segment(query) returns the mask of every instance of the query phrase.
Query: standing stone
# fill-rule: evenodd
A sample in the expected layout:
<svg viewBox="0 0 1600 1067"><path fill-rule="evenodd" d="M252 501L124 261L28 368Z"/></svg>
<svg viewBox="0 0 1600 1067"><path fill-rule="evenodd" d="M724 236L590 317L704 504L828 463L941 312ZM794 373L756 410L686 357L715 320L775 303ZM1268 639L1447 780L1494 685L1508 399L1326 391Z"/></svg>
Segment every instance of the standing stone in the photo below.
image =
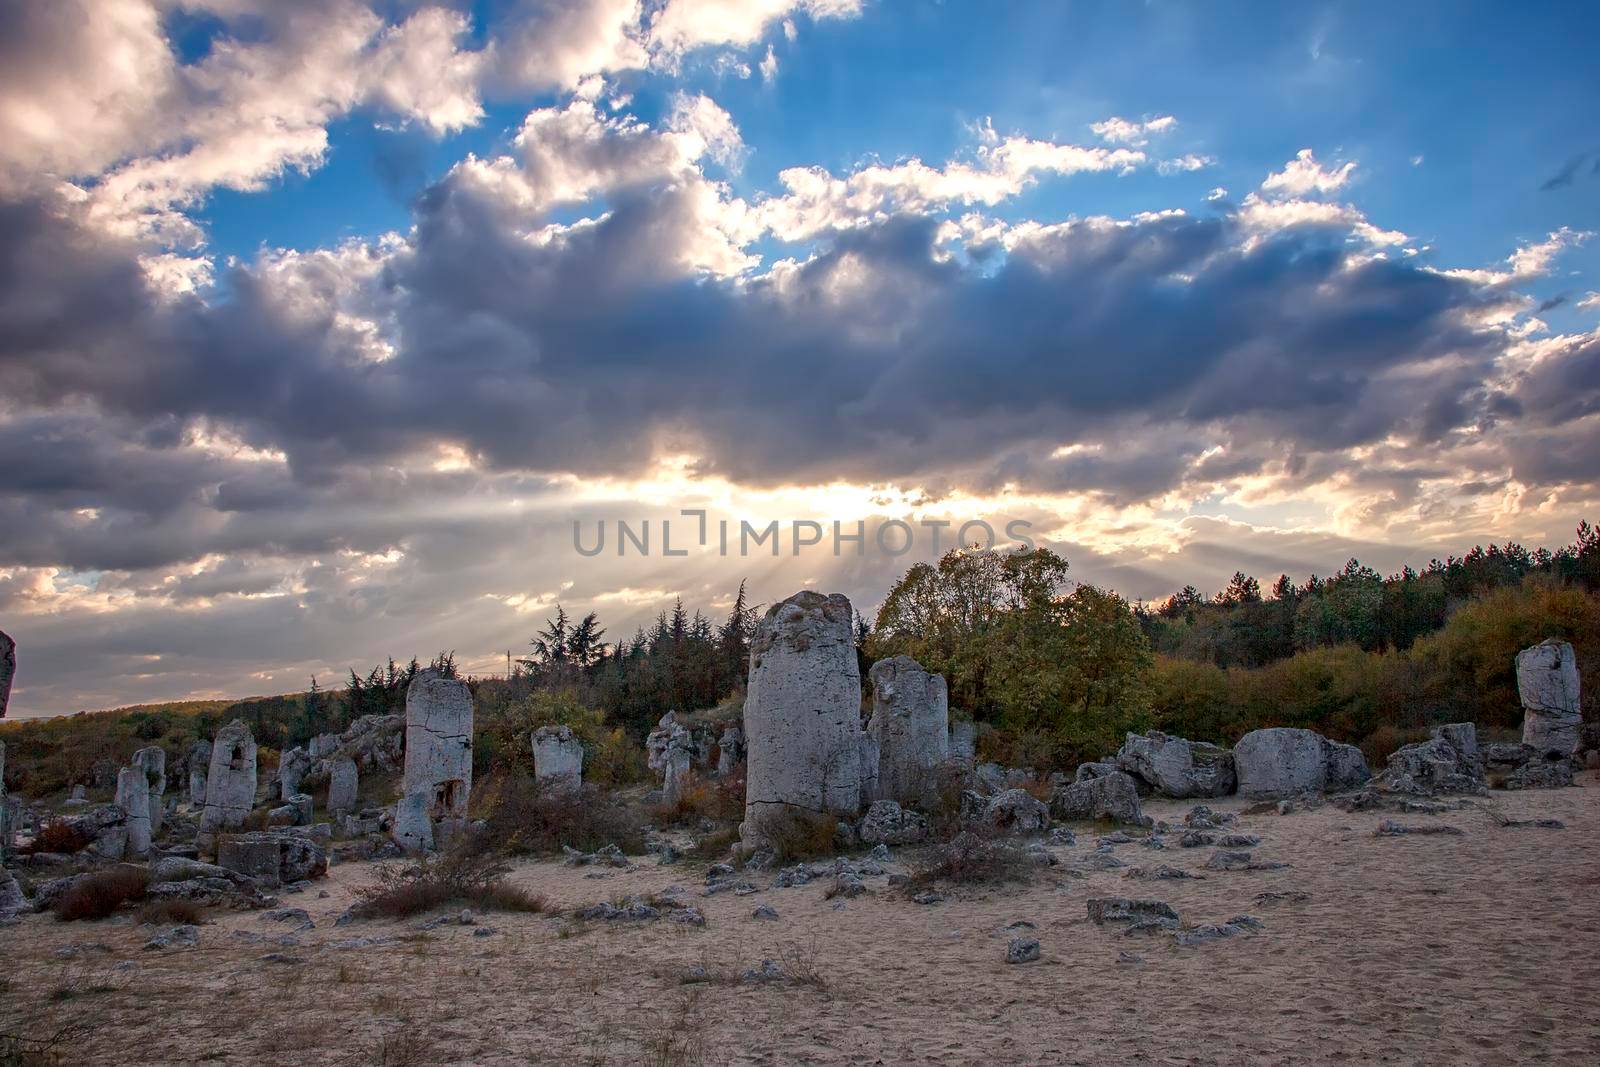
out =
<svg viewBox="0 0 1600 1067"><path fill-rule="evenodd" d="M463 824L467 814L472 778L473 704L469 688L463 680L442 677L434 670L423 670L410 684L406 697L405 754L401 811L411 821L402 829L402 818L397 814L395 840L407 848L431 848L439 836L434 827L447 821L452 828ZM421 821L427 822L427 834L421 833ZM413 844L426 838L427 844Z"/></svg>
<svg viewBox="0 0 1600 1067"><path fill-rule="evenodd" d="M1515 661L1520 700L1524 710L1523 743L1534 748L1539 757L1572 756L1578 750L1581 721L1579 678L1573 646L1567 642L1548 639L1519 653Z"/></svg>
<svg viewBox="0 0 1600 1067"><path fill-rule="evenodd" d="M9 803L4 782L5 760L5 743L0 740L0 859L9 854L11 843L11 821L9 809Z"/></svg>
<svg viewBox="0 0 1600 1067"><path fill-rule="evenodd" d="M0 630L0 718L4 717L7 709L16 667L15 641L8 635Z"/></svg>
<svg viewBox="0 0 1600 1067"><path fill-rule="evenodd" d="M879 776L881 752L878 740L869 732L864 731L858 736L861 777L860 805L863 810L879 799Z"/></svg>
<svg viewBox="0 0 1600 1067"><path fill-rule="evenodd" d="M533 732L532 743L536 782L541 789L557 792L574 792L582 786L583 747L569 727L563 725L544 726Z"/></svg>
<svg viewBox="0 0 1600 1067"><path fill-rule="evenodd" d="M131 765L141 770L147 780L149 796L149 826L152 839L160 832L165 811L166 767L166 753L162 747L150 746L134 752Z"/></svg>
<svg viewBox="0 0 1600 1067"><path fill-rule="evenodd" d="M144 772L138 765L123 767L118 775L114 804L124 812L126 832L125 858L143 858L149 852L151 841L150 788Z"/></svg>
<svg viewBox="0 0 1600 1067"><path fill-rule="evenodd" d="M421 792L402 796L397 805L392 832L393 840L409 853L433 850L435 838L430 810L430 796Z"/></svg>
<svg viewBox="0 0 1600 1067"><path fill-rule="evenodd" d="M354 761L348 758L342 758L332 761L329 770L329 781L327 807L329 812L336 818L354 812L357 802L359 782L358 770Z"/></svg>
<svg viewBox="0 0 1600 1067"><path fill-rule="evenodd" d="M688 741L686 731L682 731L669 739L661 754L660 761L663 774L663 793L668 804L676 804L690 777L693 750Z"/></svg>
<svg viewBox="0 0 1600 1067"><path fill-rule="evenodd" d="M212 751L211 741L199 740L191 747L188 758L188 797L191 807L203 807L206 800L207 775Z"/></svg>
<svg viewBox="0 0 1600 1067"><path fill-rule="evenodd" d="M970 768L975 764L977 733L977 724L969 719L951 722L949 745L950 759L962 766Z"/></svg>
<svg viewBox="0 0 1600 1067"><path fill-rule="evenodd" d="M199 828L200 835L207 848L218 832L237 828L242 825L254 806L257 783L257 746L246 724L237 719L218 732L213 743L206 783L206 801Z"/></svg>
<svg viewBox="0 0 1600 1067"><path fill-rule="evenodd" d="M745 757L744 733L741 725L735 723L727 726L718 739L718 762L716 772L719 777L725 777L732 774Z"/></svg>
<svg viewBox="0 0 1600 1067"><path fill-rule="evenodd" d="M282 753L277 774L277 798L286 802L300 792L301 781L312 765L312 759L305 749L296 747Z"/></svg>
<svg viewBox="0 0 1600 1067"><path fill-rule="evenodd" d="M770 607L758 625L753 641L744 722L747 750L747 795L742 837L747 846L764 841L764 829L790 811L851 815L859 808L861 787L860 750L859 746L861 687L854 643L852 606L846 596L803 591Z"/></svg>
<svg viewBox="0 0 1600 1067"><path fill-rule="evenodd" d="M937 773L949 757L948 689L944 676L927 672L917 661L907 656L896 656L876 662L868 673L873 687L873 709L866 731L878 742L877 796L909 805L923 804L937 792Z"/></svg>

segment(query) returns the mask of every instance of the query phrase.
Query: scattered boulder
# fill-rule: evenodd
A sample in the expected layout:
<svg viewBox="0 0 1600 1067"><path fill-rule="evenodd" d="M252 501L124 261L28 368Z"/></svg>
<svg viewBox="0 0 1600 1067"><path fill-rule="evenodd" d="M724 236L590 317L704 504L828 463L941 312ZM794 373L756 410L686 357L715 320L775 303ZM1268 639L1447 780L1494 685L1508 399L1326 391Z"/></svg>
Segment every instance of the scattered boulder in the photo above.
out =
<svg viewBox="0 0 1600 1067"><path fill-rule="evenodd" d="M1204 869L1216 871L1268 871L1286 869L1290 864L1274 861L1255 861L1251 852L1219 849L1209 857L1204 865Z"/></svg>
<svg viewBox="0 0 1600 1067"><path fill-rule="evenodd" d="M983 822L994 829L1010 833L1026 833L1041 832L1049 828L1050 818L1049 807L1021 788L1002 791L986 800L981 816Z"/></svg>
<svg viewBox="0 0 1600 1067"><path fill-rule="evenodd" d="M306 835L287 831L264 831L224 836L218 844L216 865L247 876L261 886L269 888L319 877L327 872L326 852Z"/></svg>
<svg viewBox="0 0 1600 1067"><path fill-rule="evenodd" d="M1223 747L1205 742L1193 742L1157 731L1144 734L1128 733L1122 748L1110 763L1149 787L1154 793L1173 798L1229 796L1234 790L1236 783L1233 753Z"/></svg>
<svg viewBox="0 0 1600 1067"><path fill-rule="evenodd" d="M1103 898L1091 898L1085 901L1088 919L1098 925L1129 923L1155 923L1177 927L1179 915L1171 906L1160 900L1134 898L1107 897Z"/></svg>
<svg viewBox="0 0 1600 1067"><path fill-rule="evenodd" d="M1386 769L1373 784L1375 788L1389 793L1428 797L1453 794L1482 795L1487 792L1480 758L1463 754L1445 736L1437 735L1428 741L1404 746L1390 755ZM1475 730L1472 737L1472 747L1476 749ZM1470 724L1452 724L1456 726L1470 726ZM1459 738L1464 732L1456 729Z"/></svg>
<svg viewBox="0 0 1600 1067"><path fill-rule="evenodd" d="M1374 836L1435 835L1462 836L1465 832L1458 828L1444 824L1412 825L1403 825L1385 818L1379 825Z"/></svg>
<svg viewBox="0 0 1600 1067"><path fill-rule="evenodd" d="M193 947L199 943L200 931L196 925L182 924L159 929L156 933L147 940L144 946L146 951Z"/></svg>
<svg viewBox="0 0 1600 1067"><path fill-rule="evenodd" d="M1239 794L1246 797L1276 799L1300 794L1355 788L1370 777L1364 757L1354 746L1333 742L1310 730L1280 727L1249 731L1233 749Z"/></svg>
<svg viewBox="0 0 1600 1067"><path fill-rule="evenodd" d="M1006 964L1019 964L1036 961L1041 958L1041 948L1040 943L1037 939L1029 938L1014 938L1009 941L1006 953Z"/></svg>
<svg viewBox="0 0 1600 1067"><path fill-rule="evenodd" d="M859 808L862 776L859 747L861 686L854 644L853 610L846 596L803 591L770 607L756 628L751 651L751 663L744 714L747 755L746 811L741 833L747 847L763 843L765 828L791 810L852 816Z"/></svg>
<svg viewBox="0 0 1600 1067"><path fill-rule="evenodd" d="M1579 749L1582 716L1580 702L1580 682L1573 645L1551 638L1522 651L1515 659L1519 695L1524 711L1523 742L1541 756L1571 757Z"/></svg>
<svg viewBox="0 0 1600 1067"><path fill-rule="evenodd" d="M1535 758L1527 760L1505 779L1505 788L1509 790L1562 788L1574 785L1572 762L1566 759Z"/></svg>
<svg viewBox="0 0 1600 1067"><path fill-rule="evenodd" d="M1117 772L1103 776L1058 787L1053 793L1049 806L1051 814L1063 820L1088 820L1108 818L1120 823L1147 827L1153 825L1153 820L1142 813L1134 780L1125 773Z"/></svg>
<svg viewBox="0 0 1600 1067"><path fill-rule="evenodd" d="M1174 941L1181 947L1192 946L1260 930L1264 924L1255 917L1247 915L1238 915L1221 924L1204 924L1189 930L1174 931Z"/></svg>

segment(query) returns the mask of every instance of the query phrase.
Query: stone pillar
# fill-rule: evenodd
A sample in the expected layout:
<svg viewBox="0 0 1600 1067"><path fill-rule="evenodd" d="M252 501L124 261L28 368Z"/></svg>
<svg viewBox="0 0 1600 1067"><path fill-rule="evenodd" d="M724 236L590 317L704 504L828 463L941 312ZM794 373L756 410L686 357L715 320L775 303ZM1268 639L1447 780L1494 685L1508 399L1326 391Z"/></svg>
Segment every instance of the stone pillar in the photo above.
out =
<svg viewBox="0 0 1600 1067"><path fill-rule="evenodd" d="M747 751L746 817L741 831L745 845L755 847L764 840L764 828L791 811L850 816L859 810L861 785L860 740L861 685L854 644L852 605L845 596L804 591L772 606L760 621L753 640L744 722Z"/></svg>
<svg viewBox="0 0 1600 1067"><path fill-rule="evenodd" d="M191 748L188 757L188 797L191 807L203 807L205 803L208 770L212 752L211 742L206 740L197 740Z"/></svg>
<svg viewBox="0 0 1600 1067"><path fill-rule="evenodd" d="M582 785L583 746L569 727L562 725L540 727L532 735L532 746L536 782L543 790L572 792L578 790Z"/></svg>
<svg viewBox="0 0 1600 1067"><path fill-rule="evenodd" d="M863 731L859 736L858 741L861 778L860 804L863 810L879 799L881 750L878 740L871 732Z"/></svg>
<svg viewBox="0 0 1600 1067"><path fill-rule="evenodd" d="M165 812L166 766L166 753L160 746L151 746L139 750L134 753L131 765L140 769L147 779L149 795L149 822L151 839L155 838L160 832Z"/></svg>
<svg viewBox="0 0 1600 1067"><path fill-rule="evenodd" d="M424 838L415 825L405 828L406 840L402 840L402 818L397 816L395 827L396 841L409 848L431 848L437 836L433 828L442 821L463 822L467 814L472 778L473 706L469 688L463 680L442 678L433 670L423 670L409 685L406 704L405 755L400 812L414 820L420 809L429 824L426 845L411 844Z"/></svg>
<svg viewBox="0 0 1600 1067"><path fill-rule="evenodd" d="M312 765L312 759L305 749L296 747L281 754L277 777L277 798L285 802L301 792L301 781Z"/></svg>
<svg viewBox="0 0 1600 1067"><path fill-rule="evenodd" d="M878 741L879 753L876 799L892 799L908 807L924 803L937 791L937 773L949 757L949 726L947 685L942 675L928 673L914 658L897 656L876 662L868 672L873 688L873 710L866 730Z"/></svg>
<svg viewBox="0 0 1600 1067"><path fill-rule="evenodd" d="M952 721L950 731L949 748L951 760L969 769L975 764L977 733L977 724L971 720Z"/></svg>
<svg viewBox="0 0 1600 1067"><path fill-rule="evenodd" d="M150 788L145 772L137 765L121 768L118 775L114 804L124 812L126 832L125 858L143 858L149 853L151 842Z"/></svg>
<svg viewBox="0 0 1600 1067"><path fill-rule="evenodd" d="M741 725L732 724L725 728L718 740L718 761L716 772L719 777L724 777L732 773L740 762L744 759L744 735Z"/></svg>
<svg viewBox="0 0 1600 1067"><path fill-rule="evenodd" d="M199 828L202 846L208 848L218 832L235 829L243 824L254 806L257 786L257 746L246 724L237 719L218 732L213 743L206 784L206 801Z"/></svg>
<svg viewBox="0 0 1600 1067"><path fill-rule="evenodd" d="M5 760L5 743L0 740L0 858L8 856L11 846L11 822L9 802L4 782Z"/></svg>
<svg viewBox="0 0 1600 1067"><path fill-rule="evenodd" d="M1579 678L1573 646L1567 642L1548 639L1519 653L1515 661L1519 693L1524 712L1523 743L1534 748L1541 757L1573 755L1578 750L1581 721Z"/></svg>
<svg viewBox="0 0 1600 1067"><path fill-rule="evenodd" d="M358 770L354 761L348 758L338 758L330 764L327 809L337 819L342 816L354 812L357 802L359 782Z"/></svg>
<svg viewBox="0 0 1600 1067"><path fill-rule="evenodd" d="M16 667L15 641L8 635L0 630L0 718L4 717L7 709Z"/></svg>

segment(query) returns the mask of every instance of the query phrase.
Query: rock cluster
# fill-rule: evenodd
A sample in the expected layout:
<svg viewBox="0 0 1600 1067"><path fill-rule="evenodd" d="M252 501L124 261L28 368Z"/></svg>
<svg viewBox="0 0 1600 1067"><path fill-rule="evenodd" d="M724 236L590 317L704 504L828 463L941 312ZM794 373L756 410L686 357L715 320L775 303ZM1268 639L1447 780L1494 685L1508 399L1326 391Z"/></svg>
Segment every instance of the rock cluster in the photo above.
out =
<svg viewBox="0 0 1600 1067"><path fill-rule="evenodd" d="M1090 820L1104 818L1123 824L1138 826L1153 826L1153 820L1142 812L1135 782L1130 776L1118 770L1096 777L1086 777L1056 789L1052 795L1049 806L1051 814L1063 820Z"/></svg>
<svg viewBox="0 0 1600 1067"><path fill-rule="evenodd" d="M1234 792L1236 781L1233 753L1223 747L1205 742L1193 742L1156 731L1145 734L1128 733L1121 751L1109 761L1151 792L1173 798L1211 798L1225 796Z"/></svg>
<svg viewBox="0 0 1600 1067"><path fill-rule="evenodd" d="M1234 747L1234 756L1239 795L1253 798L1281 798L1303 793L1334 792L1358 787L1370 777L1364 756L1355 746L1332 741L1310 730L1280 727L1249 731Z"/></svg>

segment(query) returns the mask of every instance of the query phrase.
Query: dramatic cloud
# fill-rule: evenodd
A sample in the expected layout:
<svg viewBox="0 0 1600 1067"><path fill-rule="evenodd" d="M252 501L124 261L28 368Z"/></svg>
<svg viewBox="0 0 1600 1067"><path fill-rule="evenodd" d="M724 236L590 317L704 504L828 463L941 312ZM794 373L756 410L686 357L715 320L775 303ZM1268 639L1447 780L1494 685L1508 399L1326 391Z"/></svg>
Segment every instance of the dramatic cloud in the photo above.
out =
<svg viewBox="0 0 1600 1067"><path fill-rule="evenodd" d="M1528 286L1549 278L1589 234L1562 226L1488 267L1453 263L1352 201L1356 160L1325 167L1308 148L1238 201L1195 172L1227 167L1171 116L1094 123L1091 145L983 123L939 156L770 157L703 61L734 53L774 75L775 53L812 21L859 15L855 2L515 2L482 27L460 5L221 1L181 5L220 26L202 50L173 44L171 4L11 4L0 87L0 449L0 613L29 649L20 706L40 710L196 692L283 689L363 660L454 648L485 670L559 598L628 624L672 594L710 605L747 575L761 599L813 580L872 602L913 556L616 558L579 566L570 523L674 518L684 506L722 517L860 522L1026 518L1039 539L1067 547L1079 575L1143 597L1236 569L1309 571L1356 552L1381 565L1504 526L1556 538L1600 495L1600 333L1551 330L1572 308ZM203 203L217 189L268 190L285 171L325 165L332 123L359 112L420 139L457 135L518 92L516 113L441 164L396 229L229 257L209 253ZM1117 210L1079 207L1094 184L1116 190ZM1269 162L1218 178L1245 189Z"/></svg>

